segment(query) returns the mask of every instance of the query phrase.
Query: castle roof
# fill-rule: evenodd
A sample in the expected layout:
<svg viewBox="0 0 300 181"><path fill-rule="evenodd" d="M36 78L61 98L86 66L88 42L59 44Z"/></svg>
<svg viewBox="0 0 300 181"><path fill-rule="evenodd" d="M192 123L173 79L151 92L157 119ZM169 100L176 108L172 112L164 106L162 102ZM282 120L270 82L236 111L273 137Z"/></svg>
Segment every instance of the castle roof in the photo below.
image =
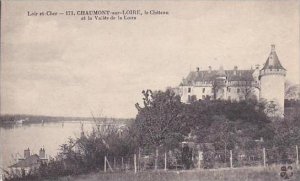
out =
<svg viewBox="0 0 300 181"><path fill-rule="evenodd" d="M254 79L252 75L255 70L249 69L251 70L236 70L238 69L230 70L225 70L221 69L219 70L211 70L195 71L191 71L186 78L182 81L181 85L193 85L194 82L210 82L215 80L216 78L221 77L226 77L228 81L253 81Z"/></svg>
<svg viewBox="0 0 300 181"><path fill-rule="evenodd" d="M281 69L286 70L281 64L275 50L275 45L271 45L271 51L269 56L265 64L264 63L264 68L263 66L262 70L269 69Z"/></svg>

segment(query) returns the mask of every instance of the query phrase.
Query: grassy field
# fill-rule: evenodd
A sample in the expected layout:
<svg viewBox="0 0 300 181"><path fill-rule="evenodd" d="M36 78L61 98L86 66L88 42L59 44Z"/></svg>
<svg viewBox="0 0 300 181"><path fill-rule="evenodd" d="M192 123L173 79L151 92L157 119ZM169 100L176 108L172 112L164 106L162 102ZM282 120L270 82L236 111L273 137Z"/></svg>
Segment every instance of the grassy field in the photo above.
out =
<svg viewBox="0 0 300 181"><path fill-rule="evenodd" d="M81 181L85 180L92 181L279 181L286 180L280 177L280 167L274 167L262 168L255 167L257 168L243 168L227 169L209 170L205 170L175 171L151 171L135 173L131 172L113 173L97 173L72 177L65 177L57 180L64 181ZM300 171L293 169L293 175L288 181L300 181Z"/></svg>

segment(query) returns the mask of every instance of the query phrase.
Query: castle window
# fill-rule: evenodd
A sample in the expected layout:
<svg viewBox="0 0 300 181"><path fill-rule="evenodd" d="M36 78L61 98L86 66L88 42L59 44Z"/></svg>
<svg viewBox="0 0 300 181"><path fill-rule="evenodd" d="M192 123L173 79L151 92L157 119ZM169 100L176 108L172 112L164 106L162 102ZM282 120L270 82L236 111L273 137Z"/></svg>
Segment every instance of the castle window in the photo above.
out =
<svg viewBox="0 0 300 181"><path fill-rule="evenodd" d="M188 89L188 93L191 93L191 88L189 87Z"/></svg>
<svg viewBox="0 0 300 181"><path fill-rule="evenodd" d="M231 100L231 96L228 96L228 100L230 101Z"/></svg>
<svg viewBox="0 0 300 181"><path fill-rule="evenodd" d="M238 93L240 93L240 89L238 87L237 92Z"/></svg>
<svg viewBox="0 0 300 181"><path fill-rule="evenodd" d="M204 100L205 99L205 95L202 95L202 99Z"/></svg>
<svg viewBox="0 0 300 181"><path fill-rule="evenodd" d="M227 91L230 92L231 90L231 88L229 87L227 87Z"/></svg>
<svg viewBox="0 0 300 181"><path fill-rule="evenodd" d="M202 91L202 93L205 93L205 88L203 88Z"/></svg>

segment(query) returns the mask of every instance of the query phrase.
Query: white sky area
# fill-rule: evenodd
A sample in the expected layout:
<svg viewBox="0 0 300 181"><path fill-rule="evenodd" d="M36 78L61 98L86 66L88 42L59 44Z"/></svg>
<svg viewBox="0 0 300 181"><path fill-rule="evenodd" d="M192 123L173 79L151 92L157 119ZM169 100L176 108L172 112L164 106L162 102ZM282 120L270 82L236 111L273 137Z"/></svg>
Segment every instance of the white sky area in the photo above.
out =
<svg viewBox="0 0 300 181"><path fill-rule="evenodd" d="M277 54L282 64L287 70L287 80L299 83L299 1L216 1L212 2L202 1L195 2L189 1L182 2L176 1L154 2L138 1L124 2L115 1L109 2L97 1L81 2L52 2L46 1L38 2L4 1L2 5L1 40L1 113L15 113L60 116L91 116L91 111L97 115L127 118L135 116L137 112L134 105L142 100L141 91L145 89L164 89L169 86L177 86L188 73L198 67L202 70L206 69L210 65L217 70L221 64L225 69L232 69L236 65L240 69L249 69L256 64L263 65L270 52L270 45L275 43ZM81 21L79 16L69 17L63 16L55 17L37 17L27 16L27 11L34 11L99 10L105 9L113 11L125 9L132 9L169 11L170 15L166 16L143 16L134 21Z"/></svg>

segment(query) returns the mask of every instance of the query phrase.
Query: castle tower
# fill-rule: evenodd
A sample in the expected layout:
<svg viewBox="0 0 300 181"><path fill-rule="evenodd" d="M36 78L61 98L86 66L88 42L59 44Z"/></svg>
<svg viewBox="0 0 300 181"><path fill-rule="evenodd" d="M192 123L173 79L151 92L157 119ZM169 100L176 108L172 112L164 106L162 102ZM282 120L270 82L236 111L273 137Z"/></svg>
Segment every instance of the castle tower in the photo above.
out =
<svg viewBox="0 0 300 181"><path fill-rule="evenodd" d="M275 49L275 45L271 45L271 52L266 62L263 67L260 71L260 84L261 89L260 94L260 99L267 101L267 106L271 104L270 108L274 110L276 110L276 115L283 117L284 113L284 86L285 80L286 70L281 64L276 53ZM275 116L275 112L271 113ZM269 114L269 113L271 112L266 113Z"/></svg>

